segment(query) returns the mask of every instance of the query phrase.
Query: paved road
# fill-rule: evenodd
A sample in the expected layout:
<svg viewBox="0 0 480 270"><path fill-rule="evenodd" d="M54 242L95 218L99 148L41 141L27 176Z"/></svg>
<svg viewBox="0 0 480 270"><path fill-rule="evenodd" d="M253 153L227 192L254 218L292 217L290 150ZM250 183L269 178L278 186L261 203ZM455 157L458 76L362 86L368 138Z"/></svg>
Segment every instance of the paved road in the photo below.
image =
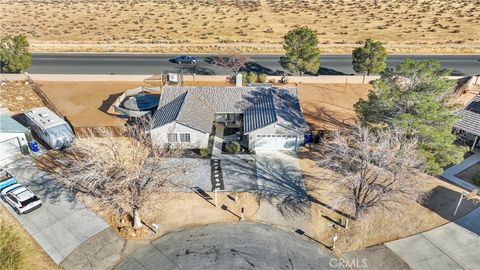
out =
<svg viewBox="0 0 480 270"><path fill-rule="evenodd" d="M32 57L32 64L28 71L34 74L143 74L158 74L164 72L179 72L182 67L169 61L177 55L161 54L112 54L60 53L35 53ZM439 60L443 66L454 69L454 75L472 75L480 73L480 55L390 55L388 61L388 66L394 66L400 63L404 58L412 58L417 60L434 58ZM319 73L322 75L332 75L353 74L351 55L321 55L321 68ZM284 71L279 62L280 55L252 55L255 62L249 66L250 69L273 75L278 73ZM197 55L198 61L196 65L183 65L183 71L187 73L192 73L209 75L216 74L229 74L229 73L208 63L209 55Z"/></svg>
<svg viewBox="0 0 480 270"><path fill-rule="evenodd" d="M15 214L9 205L5 205L32 236L54 261L59 264L73 251L85 241L93 236L109 227L108 224L80 202L76 200L71 192L60 185L47 174L38 170L29 157L24 157L20 160L6 167L17 179L21 183L26 185L41 198L43 203L42 207L30 213L22 215Z"/></svg>
<svg viewBox="0 0 480 270"><path fill-rule="evenodd" d="M288 233L262 224L245 224L216 224L168 234L154 241L149 245L136 251L117 267L116 270L161 269L306 269L343 269L342 267L332 268L329 264L330 260L336 258L331 251L294 233ZM332 265L337 266L335 261Z"/></svg>

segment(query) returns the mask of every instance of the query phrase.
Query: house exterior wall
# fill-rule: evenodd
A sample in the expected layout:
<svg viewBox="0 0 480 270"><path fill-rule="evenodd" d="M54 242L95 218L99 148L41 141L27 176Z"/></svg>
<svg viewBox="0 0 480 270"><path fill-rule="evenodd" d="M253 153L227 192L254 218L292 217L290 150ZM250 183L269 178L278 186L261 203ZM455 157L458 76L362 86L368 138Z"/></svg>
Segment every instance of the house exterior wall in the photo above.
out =
<svg viewBox="0 0 480 270"><path fill-rule="evenodd" d="M191 141L190 143L176 143L181 147L189 149L203 148L208 146L208 142L209 134L201 132L178 123L173 122L163 126L155 128L150 131L152 140L154 144L161 145L168 144L168 135L166 134L173 133L178 133L176 134L185 133L189 133ZM178 139L180 139L180 135L177 135Z"/></svg>
<svg viewBox="0 0 480 270"><path fill-rule="evenodd" d="M297 136L297 150L299 146L304 144L304 134L300 132L294 131L277 124L272 124L263 128L256 130L253 131L248 134L249 136L249 148L250 150L254 150L255 142L257 135L271 135L275 134L288 135L293 135Z"/></svg>
<svg viewBox="0 0 480 270"><path fill-rule="evenodd" d="M0 133L0 142L1 142L14 138L18 138L20 145L28 145L28 142L24 133Z"/></svg>
<svg viewBox="0 0 480 270"><path fill-rule="evenodd" d="M4 165L3 162L9 158L22 153L22 151L21 147L24 145L28 145L28 142L24 133L0 133L0 165Z"/></svg>

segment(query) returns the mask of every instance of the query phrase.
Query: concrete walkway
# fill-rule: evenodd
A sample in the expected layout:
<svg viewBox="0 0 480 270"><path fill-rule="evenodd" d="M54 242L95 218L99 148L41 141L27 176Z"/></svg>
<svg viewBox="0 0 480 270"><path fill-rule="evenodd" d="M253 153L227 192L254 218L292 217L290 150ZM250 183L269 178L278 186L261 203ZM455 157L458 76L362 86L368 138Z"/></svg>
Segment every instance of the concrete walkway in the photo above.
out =
<svg viewBox="0 0 480 270"><path fill-rule="evenodd" d="M474 185L470 183L455 176L456 175L466 169L479 162L480 162L480 153L476 153L462 161L461 163L451 167L444 171L440 176L470 191L474 189L479 189L480 187Z"/></svg>
<svg viewBox="0 0 480 270"><path fill-rule="evenodd" d="M223 139L224 129L224 125L220 124L217 124L216 127L214 140L211 158L214 159L222 159L222 153Z"/></svg>
<svg viewBox="0 0 480 270"><path fill-rule="evenodd" d="M395 241L390 242L385 244L389 249L404 261L414 270L452 270L456 269L463 270L476 270L480 269L480 239L478 233L480 226L480 208L479 208L458 220L429 231ZM473 231L469 228L476 229Z"/></svg>
<svg viewBox="0 0 480 270"><path fill-rule="evenodd" d="M306 239L292 231L291 233L279 230L269 226L258 224L241 223L239 224L217 224L199 227L183 231L170 233L154 241L149 245L136 251L115 269L122 270L163 269L303 269L333 269L342 270L344 267L337 267L338 261L334 254L328 249L321 246L311 240Z"/></svg>

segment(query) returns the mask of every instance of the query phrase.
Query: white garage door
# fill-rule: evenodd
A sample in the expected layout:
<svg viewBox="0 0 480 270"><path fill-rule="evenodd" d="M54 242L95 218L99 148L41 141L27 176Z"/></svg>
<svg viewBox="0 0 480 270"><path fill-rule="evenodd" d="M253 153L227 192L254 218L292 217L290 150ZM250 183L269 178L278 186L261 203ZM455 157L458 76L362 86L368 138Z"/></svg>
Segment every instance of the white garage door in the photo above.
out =
<svg viewBox="0 0 480 270"><path fill-rule="evenodd" d="M17 137L0 142L0 160L2 160L7 159L16 155L21 154L21 151L19 141Z"/></svg>
<svg viewBox="0 0 480 270"><path fill-rule="evenodd" d="M255 150L296 150L297 140L297 136L291 135L279 135L273 134L275 135L256 135L255 142Z"/></svg>

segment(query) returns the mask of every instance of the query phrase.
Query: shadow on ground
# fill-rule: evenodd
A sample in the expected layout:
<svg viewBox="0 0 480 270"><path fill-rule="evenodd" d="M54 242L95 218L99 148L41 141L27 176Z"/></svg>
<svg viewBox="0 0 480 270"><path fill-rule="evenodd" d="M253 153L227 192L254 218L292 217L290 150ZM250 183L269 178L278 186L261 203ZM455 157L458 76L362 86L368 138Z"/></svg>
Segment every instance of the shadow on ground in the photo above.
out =
<svg viewBox="0 0 480 270"><path fill-rule="evenodd" d="M452 221L464 216L476 208L477 206L473 200L468 200L464 199L461 204L459 208L456 216L453 215L461 194L460 193L442 186L438 186L430 191L430 196L424 202L422 205L427 208L434 212L443 218Z"/></svg>

